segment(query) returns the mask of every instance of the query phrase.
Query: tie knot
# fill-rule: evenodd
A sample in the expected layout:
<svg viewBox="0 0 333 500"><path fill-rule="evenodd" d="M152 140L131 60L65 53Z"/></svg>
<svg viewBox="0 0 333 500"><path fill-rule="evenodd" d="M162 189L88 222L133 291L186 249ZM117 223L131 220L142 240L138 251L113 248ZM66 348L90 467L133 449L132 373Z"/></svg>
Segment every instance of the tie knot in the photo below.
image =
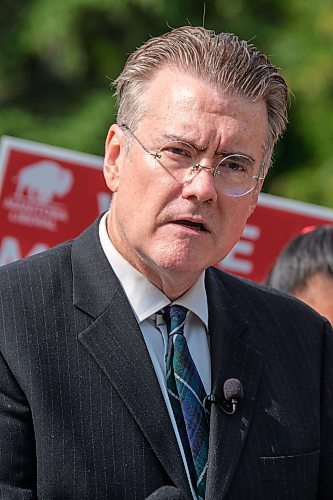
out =
<svg viewBox="0 0 333 500"><path fill-rule="evenodd" d="M183 334L183 331L186 317L188 310L184 307L180 305L173 305L171 306L167 306L164 310L163 316L167 324L168 331L169 335L177 333L179 334Z"/></svg>

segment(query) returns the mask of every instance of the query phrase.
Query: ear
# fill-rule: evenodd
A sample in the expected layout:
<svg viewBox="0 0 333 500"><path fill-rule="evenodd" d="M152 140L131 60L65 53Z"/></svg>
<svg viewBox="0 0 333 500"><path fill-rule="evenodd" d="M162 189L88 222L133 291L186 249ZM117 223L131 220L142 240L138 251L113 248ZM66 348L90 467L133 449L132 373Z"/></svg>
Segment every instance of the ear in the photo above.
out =
<svg viewBox="0 0 333 500"><path fill-rule="evenodd" d="M115 192L118 190L119 180L119 176L122 165L124 152L123 143L123 133L121 128L118 125L114 124L110 127L106 140L105 147L105 153L103 170L105 181L108 187L111 192Z"/></svg>

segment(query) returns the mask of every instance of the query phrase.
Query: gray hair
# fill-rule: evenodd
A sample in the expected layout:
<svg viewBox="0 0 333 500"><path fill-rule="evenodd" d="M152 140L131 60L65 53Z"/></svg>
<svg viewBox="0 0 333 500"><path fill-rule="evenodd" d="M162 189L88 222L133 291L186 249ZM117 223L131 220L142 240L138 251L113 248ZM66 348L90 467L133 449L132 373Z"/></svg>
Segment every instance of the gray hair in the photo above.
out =
<svg viewBox="0 0 333 500"><path fill-rule="evenodd" d="M129 127L135 130L144 114L144 98L151 79L156 72L166 65L173 65L180 69L217 86L230 95L237 94L254 102L264 100L267 106L268 120L268 134L264 146L263 171L266 172L270 165L273 147L285 129L287 122L287 113L288 91L286 83L276 67L271 64L266 56L259 51L254 45L239 39L235 34L223 33L217 34L213 31L200 27L184 26L172 30L160 36L150 39L129 56L122 72L114 82L118 106L117 124L126 123Z"/></svg>

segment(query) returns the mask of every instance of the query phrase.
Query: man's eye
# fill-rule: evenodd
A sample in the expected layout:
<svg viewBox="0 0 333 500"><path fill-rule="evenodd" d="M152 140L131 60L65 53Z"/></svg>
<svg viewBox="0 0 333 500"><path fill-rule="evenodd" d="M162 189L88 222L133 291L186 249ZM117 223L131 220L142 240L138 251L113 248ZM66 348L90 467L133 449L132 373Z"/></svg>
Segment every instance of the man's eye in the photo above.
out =
<svg viewBox="0 0 333 500"><path fill-rule="evenodd" d="M162 149L161 147L161 152L166 160L172 162L170 161L176 162L183 164L187 164L191 163L196 156L195 150L191 148L191 146L184 143L180 143L174 142L176 143L172 143L165 145Z"/></svg>
<svg viewBox="0 0 333 500"><path fill-rule="evenodd" d="M235 162L227 162L226 161L225 166L232 170L237 171L243 172L241 171L246 171L246 168L242 165Z"/></svg>
<svg viewBox="0 0 333 500"><path fill-rule="evenodd" d="M252 167L252 166L248 164L250 163L241 157L232 157L228 158L224 158L219 165L218 170L235 174L242 174L249 175Z"/></svg>
<svg viewBox="0 0 333 500"><path fill-rule="evenodd" d="M191 157L191 156L190 152L184 149L183 149L176 147L172 147L167 150L170 152L170 153L178 156L182 156Z"/></svg>
<svg viewBox="0 0 333 500"><path fill-rule="evenodd" d="M232 161L225 161L227 162L223 162L218 166L225 171L228 170L233 173L245 173L245 175L248 171L247 167L246 166L236 162Z"/></svg>

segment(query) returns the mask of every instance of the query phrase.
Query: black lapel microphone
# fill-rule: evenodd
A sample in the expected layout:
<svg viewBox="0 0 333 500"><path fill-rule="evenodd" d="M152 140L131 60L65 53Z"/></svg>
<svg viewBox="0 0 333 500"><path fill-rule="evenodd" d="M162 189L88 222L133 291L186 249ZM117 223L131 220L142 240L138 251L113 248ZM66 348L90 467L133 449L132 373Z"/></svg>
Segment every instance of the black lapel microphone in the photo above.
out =
<svg viewBox="0 0 333 500"><path fill-rule="evenodd" d="M219 399L215 394L207 395L204 401L204 406L207 411L210 411L211 405L215 404L222 409L223 412L227 414L232 415L236 412L238 404L242 400L243 396L243 388L241 383L238 379L230 378L225 381L223 387L223 399Z"/></svg>
<svg viewBox="0 0 333 500"><path fill-rule="evenodd" d="M185 500L185 498L178 488L177 488L173 486L162 486L149 495L146 499L147 500Z"/></svg>

